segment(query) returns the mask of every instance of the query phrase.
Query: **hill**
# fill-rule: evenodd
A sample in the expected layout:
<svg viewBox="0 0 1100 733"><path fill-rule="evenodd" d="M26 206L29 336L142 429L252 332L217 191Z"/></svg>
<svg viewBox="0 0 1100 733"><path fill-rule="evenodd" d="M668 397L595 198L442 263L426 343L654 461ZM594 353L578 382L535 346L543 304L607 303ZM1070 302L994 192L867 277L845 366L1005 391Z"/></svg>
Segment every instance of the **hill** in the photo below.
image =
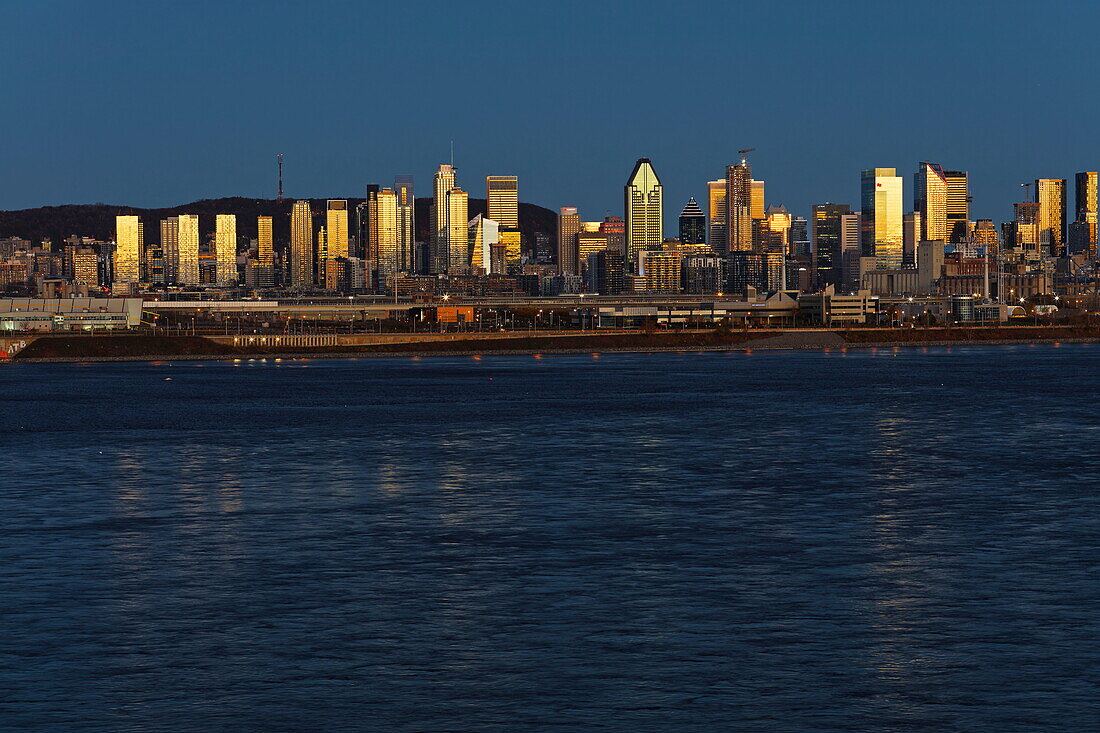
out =
<svg viewBox="0 0 1100 733"><path fill-rule="evenodd" d="M14 236L32 240L50 239L57 244L72 235L91 237L100 240L112 239L115 232L115 215L139 215L145 225L146 243L156 243L159 239L159 220L181 214L199 214L202 236L214 232L214 214L236 214L238 234L250 238L257 237L257 216L273 216L275 242L283 242L289 240L289 216L293 200L255 199L232 197L201 200L169 208L141 208L119 205L100 204L49 206L22 210L0 211L0 239ZM557 218L555 212L540 206L521 202L519 206L520 227L528 247L534 248L535 234L545 234L556 238ZM417 198L415 209L417 240L427 242L432 198ZM309 199L314 213L315 229L323 224L326 199ZM485 199L469 199L469 218L485 213ZM362 200L349 198L349 228L353 234L356 228L355 208Z"/></svg>

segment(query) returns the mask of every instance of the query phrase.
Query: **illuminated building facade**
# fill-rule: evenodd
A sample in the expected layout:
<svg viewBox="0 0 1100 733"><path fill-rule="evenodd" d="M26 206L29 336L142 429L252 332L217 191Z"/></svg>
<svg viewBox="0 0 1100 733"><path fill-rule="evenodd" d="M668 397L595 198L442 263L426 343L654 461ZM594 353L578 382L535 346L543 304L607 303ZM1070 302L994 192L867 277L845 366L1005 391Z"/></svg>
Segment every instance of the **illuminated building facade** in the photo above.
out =
<svg viewBox="0 0 1100 733"><path fill-rule="evenodd" d="M324 242L324 253L320 258L322 263L326 263L332 259L347 259L349 252L348 219L348 206L346 200L328 200L326 208L326 222Z"/></svg>
<svg viewBox="0 0 1100 733"><path fill-rule="evenodd" d="M479 214L468 223L469 245L471 253L471 265L475 272L481 269L481 274L493 274L492 259L492 247L498 243L499 237L499 228L498 223Z"/></svg>
<svg viewBox="0 0 1100 733"><path fill-rule="evenodd" d="M257 261L258 269L256 281L256 285L260 287L273 287L275 283L274 250L273 233L273 221L271 216L258 216Z"/></svg>
<svg viewBox="0 0 1100 733"><path fill-rule="evenodd" d="M467 192L459 188L452 188L445 196L447 215L447 222L445 243L447 247L448 263L445 272L451 274L462 274L469 271L470 263L469 243L468 196Z"/></svg>
<svg viewBox="0 0 1100 733"><path fill-rule="evenodd" d="M969 206L968 173L963 171L942 171L947 187L946 214L947 240L954 242L958 242L968 236Z"/></svg>
<svg viewBox="0 0 1100 733"><path fill-rule="evenodd" d="M314 265L314 247L312 213L309 201L299 200L292 205L290 229L290 286L297 288L308 288L313 286L315 282Z"/></svg>
<svg viewBox="0 0 1100 733"><path fill-rule="evenodd" d="M920 228L918 240L947 240L948 230L947 219L948 183L943 170L937 163L921 162L914 177L914 211L920 214Z"/></svg>
<svg viewBox="0 0 1100 733"><path fill-rule="evenodd" d="M238 279L236 258L237 254L237 238L236 215L232 214L217 214L215 225L215 279L218 284L225 285L235 283Z"/></svg>
<svg viewBox="0 0 1100 733"><path fill-rule="evenodd" d="M899 269L903 260L903 182L894 168L873 168L862 171L861 180L862 227L862 255L874 258L876 269Z"/></svg>
<svg viewBox="0 0 1100 733"><path fill-rule="evenodd" d="M451 246L449 238L452 231L448 216L448 203L447 198L450 191L456 187L455 168L448 164L441 164L433 179L433 201L431 209L431 235L432 271L438 273L447 273L451 263ZM468 221L464 216L462 220L462 242L465 249L467 236L466 231Z"/></svg>
<svg viewBox="0 0 1100 733"><path fill-rule="evenodd" d="M413 184L413 177L409 175L397 175L395 179L395 185L394 189L397 197L398 271L403 272L414 270L413 255L415 247L415 198Z"/></svg>
<svg viewBox="0 0 1100 733"><path fill-rule="evenodd" d="M663 187L653 167L649 158L639 158L624 188L624 199L626 238L626 257L628 269L638 268L638 252L660 250L663 239Z"/></svg>
<svg viewBox="0 0 1100 733"><path fill-rule="evenodd" d="M728 245L726 226L726 181L722 180L708 181L708 211L709 217L708 240L712 248L723 254L727 249Z"/></svg>
<svg viewBox="0 0 1100 733"><path fill-rule="evenodd" d="M373 259L378 272L378 287L388 289L396 274L404 269L401 246L398 194L393 189L383 188L375 195L374 210L371 220L372 231L371 238L377 250L367 255L368 260Z"/></svg>
<svg viewBox="0 0 1100 733"><path fill-rule="evenodd" d="M178 216L177 264L176 283L182 285L197 285L201 283L199 264L199 216L192 214L182 214Z"/></svg>
<svg viewBox="0 0 1100 733"><path fill-rule="evenodd" d="M1063 256L1065 247L1066 211L1066 179L1037 179L1035 185L1038 208L1036 220L1040 247L1054 256Z"/></svg>
<svg viewBox="0 0 1100 733"><path fill-rule="evenodd" d="M556 258L558 274L571 275L579 274L579 267L577 245L577 236L580 231L581 225L580 217L576 207L561 207L559 211L558 224L558 237Z"/></svg>
<svg viewBox="0 0 1100 733"><path fill-rule="evenodd" d="M638 276L644 279L644 288L646 292L663 293L677 293L681 291L681 257L678 252L666 251L641 250L638 254Z"/></svg>
<svg viewBox="0 0 1100 733"><path fill-rule="evenodd" d="M487 218L496 222L501 228L518 228L519 224L518 213L518 176L486 176L486 194Z"/></svg>
<svg viewBox="0 0 1100 733"><path fill-rule="evenodd" d="M727 166L726 179L726 207L727 251L752 251L752 186L751 167L744 158L739 164Z"/></svg>
<svg viewBox="0 0 1100 733"><path fill-rule="evenodd" d="M113 257L113 275L115 283L130 285L138 283L140 279L140 265L143 253L143 227L139 217L130 215L118 215L116 219L116 228L115 247Z"/></svg>
<svg viewBox="0 0 1100 733"><path fill-rule="evenodd" d="M1097 257L1098 231L1098 172L1080 172L1075 175L1075 220L1070 230L1071 254L1083 254L1090 258Z"/></svg>

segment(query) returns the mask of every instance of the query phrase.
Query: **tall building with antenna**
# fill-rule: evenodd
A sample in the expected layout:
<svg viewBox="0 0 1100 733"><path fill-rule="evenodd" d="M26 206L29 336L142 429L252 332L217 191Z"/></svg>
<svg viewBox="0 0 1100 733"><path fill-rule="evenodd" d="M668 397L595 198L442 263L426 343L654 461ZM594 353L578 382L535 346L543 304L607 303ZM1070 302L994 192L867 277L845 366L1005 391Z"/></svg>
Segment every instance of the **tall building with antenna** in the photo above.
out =
<svg viewBox="0 0 1100 733"><path fill-rule="evenodd" d="M751 167L744 154L740 163L727 166L726 175L726 211L727 251L751 251L753 247L752 236L752 219L753 187Z"/></svg>
<svg viewBox="0 0 1100 733"><path fill-rule="evenodd" d="M446 273L450 267L451 255L450 237L451 233L447 195L456 185L456 171L452 164L441 164L433 179L433 200L431 208L430 247L432 263L432 271L436 273ZM462 219L463 243L467 238L468 220Z"/></svg>

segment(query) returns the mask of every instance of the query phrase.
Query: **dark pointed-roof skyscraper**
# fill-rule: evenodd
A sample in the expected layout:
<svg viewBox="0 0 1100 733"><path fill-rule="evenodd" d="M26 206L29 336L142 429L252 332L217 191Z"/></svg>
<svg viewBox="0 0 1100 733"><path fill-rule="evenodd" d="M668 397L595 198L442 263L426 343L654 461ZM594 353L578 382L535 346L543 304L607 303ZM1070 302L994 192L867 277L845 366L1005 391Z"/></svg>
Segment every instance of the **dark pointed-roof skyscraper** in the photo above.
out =
<svg viewBox="0 0 1100 733"><path fill-rule="evenodd" d="M679 237L681 244L690 245L699 245L706 244L706 215L692 196L683 209L679 217Z"/></svg>

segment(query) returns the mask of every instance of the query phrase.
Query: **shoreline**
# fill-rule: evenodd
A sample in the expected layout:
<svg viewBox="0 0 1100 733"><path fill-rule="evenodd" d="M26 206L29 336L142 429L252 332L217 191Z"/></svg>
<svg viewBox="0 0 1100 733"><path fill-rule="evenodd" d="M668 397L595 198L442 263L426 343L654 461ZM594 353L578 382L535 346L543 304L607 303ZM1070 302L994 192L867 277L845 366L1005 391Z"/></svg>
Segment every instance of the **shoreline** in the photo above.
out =
<svg viewBox="0 0 1100 733"><path fill-rule="evenodd" d="M794 343L789 339L779 343L767 343L777 337L767 336L738 343L715 345L706 344L665 346L651 345L568 347L527 348L511 349L504 348L437 350L422 350L414 349L304 352L237 353L93 356L21 357L0 361L5 364L148 362L209 361L251 361L276 359L288 361L306 361L318 359L353 359L370 358L523 356L634 353L678 353L780 351L836 351L925 347L1007 346L1100 343L1100 337L1065 337L1005 339L949 340L817 343Z"/></svg>

